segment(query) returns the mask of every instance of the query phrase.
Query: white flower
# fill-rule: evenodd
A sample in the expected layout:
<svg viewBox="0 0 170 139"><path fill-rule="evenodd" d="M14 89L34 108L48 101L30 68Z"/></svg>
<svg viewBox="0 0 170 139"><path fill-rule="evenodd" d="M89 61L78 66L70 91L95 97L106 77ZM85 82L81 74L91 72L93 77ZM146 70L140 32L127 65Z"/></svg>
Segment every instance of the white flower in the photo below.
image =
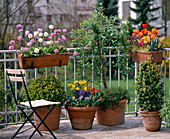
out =
<svg viewBox="0 0 170 139"><path fill-rule="evenodd" d="M54 26L53 25L49 25L49 29L54 29Z"/></svg>
<svg viewBox="0 0 170 139"><path fill-rule="evenodd" d="M47 37L48 37L48 32L44 32L44 36Z"/></svg>
<svg viewBox="0 0 170 139"><path fill-rule="evenodd" d="M50 43L50 41L47 41L48 46Z"/></svg>
<svg viewBox="0 0 170 139"><path fill-rule="evenodd" d="M53 41L51 39L50 42L51 46L53 43Z"/></svg>
<svg viewBox="0 0 170 139"><path fill-rule="evenodd" d="M42 40L44 39L40 38L39 37L38 42L42 43L44 41Z"/></svg>
<svg viewBox="0 0 170 139"><path fill-rule="evenodd" d="M37 48L35 48L34 51L35 53L39 53L39 49Z"/></svg>
<svg viewBox="0 0 170 139"><path fill-rule="evenodd" d="M42 37L43 35L43 33L39 33L39 37Z"/></svg>
<svg viewBox="0 0 170 139"><path fill-rule="evenodd" d="M37 35L38 37L38 33L40 32L36 31L34 33L35 38Z"/></svg>
<svg viewBox="0 0 170 139"><path fill-rule="evenodd" d="M30 39L34 36L30 33L28 36L29 39L30 37Z"/></svg>

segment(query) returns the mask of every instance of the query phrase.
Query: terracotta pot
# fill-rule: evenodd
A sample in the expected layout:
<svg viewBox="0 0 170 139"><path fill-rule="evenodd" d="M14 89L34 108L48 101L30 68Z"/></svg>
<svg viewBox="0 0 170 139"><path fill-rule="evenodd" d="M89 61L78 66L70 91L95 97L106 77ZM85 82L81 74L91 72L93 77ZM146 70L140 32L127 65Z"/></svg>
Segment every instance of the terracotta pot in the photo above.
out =
<svg viewBox="0 0 170 139"><path fill-rule="evenodd" d="M149 131L156 131L160 130L162 121L162 118L160 117L160 113L161 112L157 111L152 112L144 111L139 110L140 114L141 114L143 123L146 130Z"/></svg>
<svg viewBox="0 0 170 139"><path fill-rule="evenodd" d="M61 53L59 54L51 54L36 56L32 57L34 56L28 57L30 56L22 56L18 55L19 63L20 68L25 69L41 68L46 67L61 66L68 65L69 53Z"/></svg>
<svg viewBox="0 0 170 139"><path fill-rule="evenodd" d="M106 109L106 112L101 110L101 107L99 107L98 111L97 109L96 117L97 123L101 125L110 126L122 124L124 123L125 115L125 106L127 99L123 99L125 100L119 101L121 107L115 106L113 106L113 110L109 108Z"/></svg>
<svg viewBox="0 0 170 139"><path fill-rule="evenodd" d="M132 61L139 63L142 62L144 63L151 55L153 59L152 58L152 63L161 64L162 62L163 50L155 51L145 52L140 50L136 50L136 53L131 55L132 57Z"/></svg>
<svg viewBox="0 0 170 139"><path fill-rule="evenodd" d="M73 129L78 130L87 130L92 128L92 123L93 125L94 118L96 111L97 110L99 106L87 107L80 107L68 106L65 108L69 111L68 112L70 118L71 124Z"/></svg>
<svg viewBox="0 0 170 139"><path fill-rule="evenodd" d="M54 131L59 129L60 117L61 112L61 108L58 106L56 106L48 116L45 121L45 122L49 128L50 130ZM48 107L38 107L40 108L36 108L38 109L36 110L38 114L39 114L42 119L44 118L49 111ZM34 112L35 125L38 125L40 123L39 119L35 113ZM39 128L40 131L48 131L46 127L42 124Z"/></svg>

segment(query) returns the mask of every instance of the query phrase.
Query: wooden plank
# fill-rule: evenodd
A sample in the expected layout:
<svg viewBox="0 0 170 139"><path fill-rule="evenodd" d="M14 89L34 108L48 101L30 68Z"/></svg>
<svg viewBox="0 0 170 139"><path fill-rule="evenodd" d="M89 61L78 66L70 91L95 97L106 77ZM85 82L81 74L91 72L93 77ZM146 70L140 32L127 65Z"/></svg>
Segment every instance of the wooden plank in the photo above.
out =
<svg viewBox="0 0 170 139"><path fill-rule="evenodd" d="M22 77L18 77L10 76L9 77L11 81L23 82L23 81ZM24 81L26 81L26 78L24 76Z"/></svg>
<svg viewBox="0 0 170 139"><path fill-rule="evenodd" d="M21 69L7 69L4 71L8 71L9 74L21 74L20 70L21 72L22 70L22 74L25 74L25 70Z"/></svg>

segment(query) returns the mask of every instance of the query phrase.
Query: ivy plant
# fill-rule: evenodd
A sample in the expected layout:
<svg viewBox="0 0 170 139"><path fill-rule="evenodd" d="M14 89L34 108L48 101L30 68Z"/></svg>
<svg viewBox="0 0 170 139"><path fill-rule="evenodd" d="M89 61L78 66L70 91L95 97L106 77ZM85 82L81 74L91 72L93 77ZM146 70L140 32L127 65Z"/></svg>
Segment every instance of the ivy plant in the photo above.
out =
<svg viewBox="0 0 170 139"><path fill-rule="evenodd" d="M136 83L135 87L137 92L137 101L139 106L142 110L151 111L158 111L162 108L164 101L164 95L163 84L164 83L160 82L160 73L156 71L156 66L154 63L153 65L150 57L145 63L140 63L140 66L138 75L136 79Z"/></svg>

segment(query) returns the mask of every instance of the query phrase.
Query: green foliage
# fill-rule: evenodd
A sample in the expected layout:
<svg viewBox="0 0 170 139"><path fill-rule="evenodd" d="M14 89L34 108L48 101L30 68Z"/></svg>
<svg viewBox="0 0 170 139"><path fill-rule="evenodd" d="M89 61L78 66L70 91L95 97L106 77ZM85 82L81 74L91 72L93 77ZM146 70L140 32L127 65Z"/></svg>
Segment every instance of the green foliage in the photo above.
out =
<svg viewBox="0 0 170 139"><path fill-rule="evenodd" d="M1 79L0 84L0 102L1 100L0 105L0 111L3 111L5 104L5 92L4 87Z"/></svg>
<svg viewBox="0 0 170 139"><path fill-rule="evenodd" d="M110 47L120 47L120 53L124 55L124 59L122 59L126 61L128 59L127 50L128 45L127 44L127 40L129 39L128 32L128 28L127 24L121 21L117 16L113 17L113 16L108 17L104 15L103 11L103 7L99 7L98 9L94 11L94 13L91 18L87 19L89 20L84 20L82 24L80 25L80 29L74 30L71 31L71 35L72 41L71 46L75 47L76 46L80 47L79 56L81 57L77 62L81 69L85 69L90 66L92 67L92 63L94 63L94 67L95 67L92 72L96 74L96 78L101 76L100 75L102 74L103 81L105 90L107 87L105 74L107 69L106 64L108 62L104 55L109 53L108 49L105 48ZM82 72L80 69L79 77L83 78L82 77ZM121 66L126 70L126 64L122 63L125 65ZM119 60L119 66L121 65L122 60ZM88 51L85 47L89 48Z"/></svg>
<svg viewBox="0 0 170 139"><path fill-rule="evenodd" d="M106 111L107 108L109 108L113 110L114 109L113 107L114 105L119 106L121 105L119 105L119 101L120 101L124 99L128 99L129 102L130 100L129 92L128 91L123 89L124 88L117 87L119 88L107 89L104 91L102 91L102 96L104 100L102 104L101 105L101 109L104 111Z"/></svg>
<svg viewBox="0 0 170 139"><path fill-rule="evenodd" d="M27 87L31 100L37 100L44 99L50 101L61 102L62 106L65 103L66 99L64 88L61 84L61 80L57 77L56 78L55 74L51 74L46 77L46 75L45 74L35 79L35 78L31 81L29 83ZM26 93L24 90L23 95L25 102L26 100Z"/></svg>
<svg viewBox="0 0 170 139"><path fill-rule="evenodd" d="M165 104L161 110L160 113L161 111L161 116L164 117L162 116L166 117L166 127L170 127L170 100L167 100Z"/></svg>
<svg viewBox="0 0 170 139"><path fill-rule="evenodd" d="M161 109L164 102L164 97L163 84L164 83L160 82L160 73L156 71L156 66L154 63L153 65L150 57L145 63L141 63L139 70L139 71L138 75L136 79L136 83L135 87L137 92L137 99L139 107L144 110L151 111L157 111Z"/></svg>
<svg viewBox="0 0 170 139"><path fill-rule="evenodd" d="M134 8L130 7L130 11L131 10L140 16L137 17L137 19L129 18L132 24L136 25L140 24L140 28L142 28L142 24L148 24L148 30L149 29L151 29L151 26L149 24L151 21L154 21L158 19L160 17L154 17L154 15L152 13L155 11L159 10L160 7L158 7L154 8L153 5L153 3L154 5L153 0L136 0L138 1L133 1L134 5L135 3L136 8Z"/></svg>
<svg viewBox="0 0 170 139"><path fill-rule="evenodd" d="M108 16L108 17L112 15L113 16L118 15L118 9L117 4L117 0L98 0L98 7L101 6L101 2L104 8L104 12L103 10L104 15Z"/></svg>

